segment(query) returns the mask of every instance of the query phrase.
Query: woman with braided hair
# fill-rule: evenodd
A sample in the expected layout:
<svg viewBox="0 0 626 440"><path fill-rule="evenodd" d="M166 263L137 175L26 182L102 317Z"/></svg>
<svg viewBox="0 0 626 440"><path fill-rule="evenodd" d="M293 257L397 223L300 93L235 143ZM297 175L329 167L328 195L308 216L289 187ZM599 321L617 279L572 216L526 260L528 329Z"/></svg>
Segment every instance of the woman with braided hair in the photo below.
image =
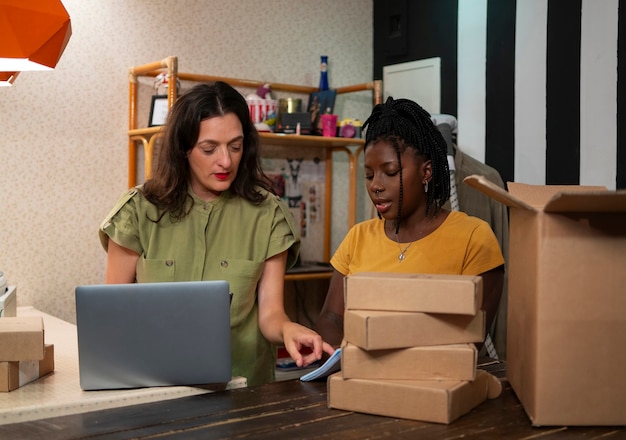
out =
<svg viewBox="0 0 626 440"><path fill-rule="evenodd" d="M442 207L450 196L450 185L446 142L425 110L416 103L407 99L394 99L390 97L384 104L377 105L362 127L367 129L364 150L364 170L367 192L379 216L353 226L331 259L334 271L324 305L316 324L317 330L327 342L334 346L340 345L343 337L343 314L344 310L343 277L359 272L380 272L481 275L483 279L483 309L487 314L487 329L494 320L501 294L504 274L504 259L497 240L489 225L482 220L457 211L448 211Z"/></svg>

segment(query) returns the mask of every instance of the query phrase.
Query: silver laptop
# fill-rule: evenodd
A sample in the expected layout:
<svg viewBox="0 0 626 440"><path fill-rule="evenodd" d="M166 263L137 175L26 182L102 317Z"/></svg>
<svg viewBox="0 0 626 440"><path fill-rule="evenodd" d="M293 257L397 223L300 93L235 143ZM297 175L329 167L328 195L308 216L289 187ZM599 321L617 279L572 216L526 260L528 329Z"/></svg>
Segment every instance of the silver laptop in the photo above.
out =
<svg viewBox="0 0 626 440"><path fill-rule="evenodd" d="M75 288L80 382L82 390L97 390L182 385L196 385L231 381L230 308L229 284L225 281L212 281L128 284L86 285Z"/></svg>

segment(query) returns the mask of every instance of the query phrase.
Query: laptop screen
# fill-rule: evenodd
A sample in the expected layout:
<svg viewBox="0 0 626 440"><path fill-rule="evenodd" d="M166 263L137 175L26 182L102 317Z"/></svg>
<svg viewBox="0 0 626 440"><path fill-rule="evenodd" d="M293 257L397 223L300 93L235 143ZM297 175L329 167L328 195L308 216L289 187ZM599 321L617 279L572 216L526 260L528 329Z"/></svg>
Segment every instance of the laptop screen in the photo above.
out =
<svg viewBox="0 0 626 440"><path fill-rule="evenodd" d="M209 281L129 284L111 284L78 286L75 291L79 358L80 383L83 390L134 388L156 386L197 385L211 383L223 383L231 380L230 314L230 295L228 282L222 280Z"/></svg>

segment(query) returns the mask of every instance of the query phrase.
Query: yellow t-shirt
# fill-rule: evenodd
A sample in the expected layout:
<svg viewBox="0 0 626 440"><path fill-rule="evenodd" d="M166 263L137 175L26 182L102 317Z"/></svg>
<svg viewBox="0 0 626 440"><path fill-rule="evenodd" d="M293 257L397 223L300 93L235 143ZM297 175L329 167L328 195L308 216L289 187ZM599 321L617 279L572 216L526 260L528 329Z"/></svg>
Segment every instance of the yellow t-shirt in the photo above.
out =
<svg viewBox="0 0 626 440"><path fill-rule="evenodd" d="M497 240L490 226L484 221L461 212L450 212L447 218L437 229L427 236L412 243L404 253L405 257L403 261L398 260L399 253L407 247L408 243L398 243L386 236L384 229L384 221L377 218L365 221L352 227L331 259L331 265L345 276L360 272L381 272L478 275L505 264L504 259Z"/></svg>

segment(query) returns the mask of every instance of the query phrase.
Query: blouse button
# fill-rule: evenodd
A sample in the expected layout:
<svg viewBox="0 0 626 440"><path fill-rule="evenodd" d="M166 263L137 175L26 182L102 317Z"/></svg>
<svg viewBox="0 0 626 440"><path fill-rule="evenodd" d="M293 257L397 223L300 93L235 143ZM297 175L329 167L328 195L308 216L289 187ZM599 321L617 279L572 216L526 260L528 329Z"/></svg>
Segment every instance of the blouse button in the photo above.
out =
<svg viewBox="0 0 626 440"><path fill-rule="evenodd" d="M173 260L166 260L165 263L165 265L169 267L173 266L174 263Z"/></svg>
<svg viewBox="0 0 626 440"><path fill-rule="evenodd" d="M204 203L203 208L205 211L209 209L209 207L206 203L205 205Z"/></svg>
<svg viewBox="0 0 626 440"><path fill-rule="evenodd" d="M222 260L220 264L222 268L227 268L228 266L228 262L226 260Z"/></svg>

